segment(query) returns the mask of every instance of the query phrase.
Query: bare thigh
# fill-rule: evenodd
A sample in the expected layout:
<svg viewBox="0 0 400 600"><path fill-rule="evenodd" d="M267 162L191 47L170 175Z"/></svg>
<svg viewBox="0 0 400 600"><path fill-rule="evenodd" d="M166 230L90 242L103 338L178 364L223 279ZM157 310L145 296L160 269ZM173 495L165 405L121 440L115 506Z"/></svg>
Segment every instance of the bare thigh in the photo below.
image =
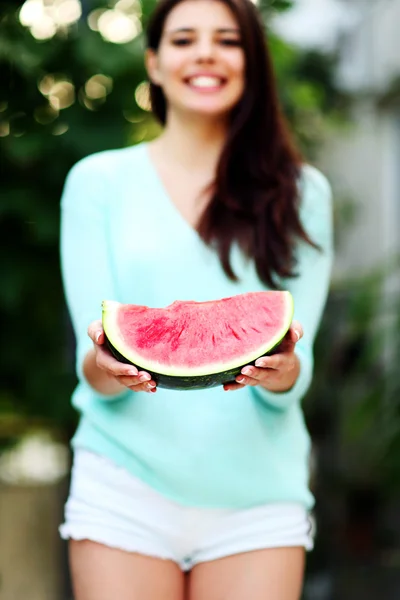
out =
<svg viewBox="0 0 400 600"><path fill-rule="evenodd" d="M111 548L88 540L77 541L71 540L69 546L70 569L75 600L184 600L184 576L178 565L172 561L154 558Z"/></svg>
<svg viewBox="0 0 400 600"><path fill-rule="evenodd" d="M198 564L191 570L189 585L189 600L300 600L303 584L305 557L305 549L298 547L291 548L278 548L253 551L239 554L212 561Z"/></svg>

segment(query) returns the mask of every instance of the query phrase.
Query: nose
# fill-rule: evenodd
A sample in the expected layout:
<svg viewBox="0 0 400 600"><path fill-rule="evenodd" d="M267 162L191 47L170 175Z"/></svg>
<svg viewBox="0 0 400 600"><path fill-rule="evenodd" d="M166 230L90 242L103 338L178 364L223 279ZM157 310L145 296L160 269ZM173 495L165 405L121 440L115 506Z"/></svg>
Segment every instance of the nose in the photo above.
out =
<svg viewBox="0 0 400 600"><path fill-rule="evenodd" d="M198 42L196 45L196 58L197 62L212 62L215 57L215 45L212 39L208 36L202 36L198 38Z"/></svg>

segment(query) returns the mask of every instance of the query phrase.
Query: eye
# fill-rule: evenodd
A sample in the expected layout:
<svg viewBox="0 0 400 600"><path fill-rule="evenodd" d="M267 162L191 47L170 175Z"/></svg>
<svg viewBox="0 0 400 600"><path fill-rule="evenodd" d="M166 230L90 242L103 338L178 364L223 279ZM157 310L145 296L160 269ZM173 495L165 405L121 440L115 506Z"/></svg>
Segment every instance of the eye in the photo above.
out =
<svg viewBox="0 0 400 600"><path fill-rule="evenodd" d="M222 45L231 46L235 46L237 47L242 45L242 43L240 39L228 38L224 38L226 39L221 39L220 42Z"/></svg>
<svg viewBox="0 0 400 600"><path fill-rule="evenodd" d="M178 46L190 45L189 44L193 41L189 38L177 38L173 40L172 39L172 44Z"/></svg>

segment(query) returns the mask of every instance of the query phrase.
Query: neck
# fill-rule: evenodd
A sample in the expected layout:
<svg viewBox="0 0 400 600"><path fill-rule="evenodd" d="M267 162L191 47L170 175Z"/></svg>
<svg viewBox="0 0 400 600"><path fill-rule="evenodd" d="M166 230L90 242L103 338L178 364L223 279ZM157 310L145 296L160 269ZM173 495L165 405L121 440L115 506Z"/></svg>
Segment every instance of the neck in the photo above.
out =
<svg viewBox="0 0 400 600"><path fill-rule="evenodd" d="M227 128L226 119L207 119L199 117L177 115L172 112L168 116L166 127L157 141L160 150L169 162L174 162L186 169L199 172L207 172L214 171L218 162L226 138Z"/></svg>

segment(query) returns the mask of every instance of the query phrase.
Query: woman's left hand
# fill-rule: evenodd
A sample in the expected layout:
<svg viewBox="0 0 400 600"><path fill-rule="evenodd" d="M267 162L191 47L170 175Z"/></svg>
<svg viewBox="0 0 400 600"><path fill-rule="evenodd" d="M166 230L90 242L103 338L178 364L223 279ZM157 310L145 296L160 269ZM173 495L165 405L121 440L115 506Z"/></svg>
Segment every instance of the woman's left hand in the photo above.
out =
<svg viewBox="0 0 400 600"><path fill-rule="evenodd" d="M303 330L300 323L293 321L291 326L284 339L279 346L279 350L276 354L259 358L255 363L255 366L249 365L242 368L241 373L235 379L237 383L231 383L224 385L224 389L228 391L240 389L248 385L253 386L259 385L272 392L284 392L289 390L295 383L298 377L300 370L300 363L295 351L296 344L303 335Z"/></svg>

